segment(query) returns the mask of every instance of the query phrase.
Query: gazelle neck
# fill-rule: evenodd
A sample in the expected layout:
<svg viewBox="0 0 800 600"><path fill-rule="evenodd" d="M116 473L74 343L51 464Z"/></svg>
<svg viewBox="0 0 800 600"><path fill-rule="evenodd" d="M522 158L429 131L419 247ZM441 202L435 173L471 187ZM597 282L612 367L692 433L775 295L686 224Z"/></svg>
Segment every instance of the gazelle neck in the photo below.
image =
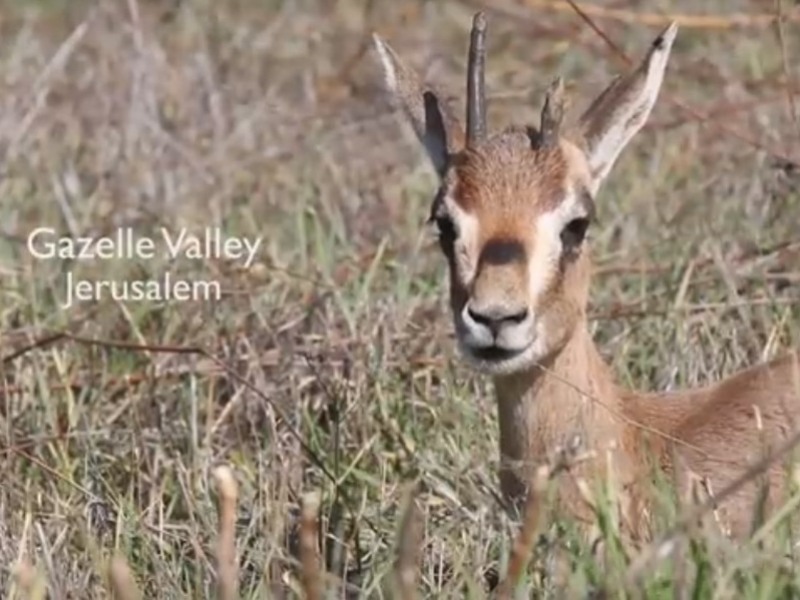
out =
<svg viewBox="0 0 800 600"><path fill-rule="evenodd" d="M499 414L501 464L500 475L502 491L508 499L517 499L524 496L530 477L537 466L548 462L558 448L570 444L578 434L583 448L596 450L598 454L597 465L605 465L605 450L615 445L627 445L630 434L621 417L621 403L609 370L596 349L584 320L579 325L562 350L541 365L524 372L494 378ZM624 460L625 452L614 452L617 461ZM629 465L618 465L625 469L617 472L630 472Z"/></svg>

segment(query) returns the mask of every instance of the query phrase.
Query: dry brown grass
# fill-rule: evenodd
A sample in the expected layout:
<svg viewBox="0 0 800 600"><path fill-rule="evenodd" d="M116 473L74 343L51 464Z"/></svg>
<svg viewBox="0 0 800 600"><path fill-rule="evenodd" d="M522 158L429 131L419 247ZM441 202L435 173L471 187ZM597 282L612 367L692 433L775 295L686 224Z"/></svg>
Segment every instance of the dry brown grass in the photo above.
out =
<svg viewBox="0 0 800 600"><path fill-rule="evenodd" d="M128 0L121 2L7 1L0 3L0 207L0 353L3 357L0 384L0 587L4 598L34 597L43 582L51 598L106 597L110 583L132 577L146 598L215 597L225 573L234 573L237 597L294 597L304 590L302 497L318 493L316 556L322 583L341 597L387 597L402 564L421 597L482 597L506 572L517 530L497 501L495 412L489 388L457 362L444 297L443 264L423 225L434 180L415 142L386 105L368 43L374 29L424 73L462 97L466 34L476 4L490 7L487 68L490 126L536 119L545 86L560 72L578 109L625 61L576 13L515 1L288 2ZM595 334L623 383L652 390L701 383L765 359L799 342L800 175L800 129L792 105L799 92L797 6L783 0L784 26L682 29L652 123L625 154L605 191L592 244L597 266L591 306ZM140 235L158 235L159 228L211 227L264 242L252 267L224 260L38 260L25 247L30 231L44 224L65 235L102 235L130 225ZM793 560L784 561L790 532L784 520L767 522L742 550L708 554L704 537L691 537L683 586L703 597L744 597L800 590ZM185 278L219 280L225 295L218 302L94 302L62 308L66 271L87 279ZM655 7L597 1L588 17L625 55L640 53L654 33L646 18L620 19L619 15L777 13L773 1L675 1ZM578 546L572 591L583 596L623 579L634 557L614 556L602 573ZM213 473L224 462L236 476L236 503L218 513ZM647 572L639 590L671 594L672 559ZM404 520L405 481L419 481L411 520ZM547 522L537 528L550 544L571 526ZM520 574L520 586L538 586L539 558ZM666 501L661 530L675 522ZM420 540L414 554L402 540Z"/></svg>

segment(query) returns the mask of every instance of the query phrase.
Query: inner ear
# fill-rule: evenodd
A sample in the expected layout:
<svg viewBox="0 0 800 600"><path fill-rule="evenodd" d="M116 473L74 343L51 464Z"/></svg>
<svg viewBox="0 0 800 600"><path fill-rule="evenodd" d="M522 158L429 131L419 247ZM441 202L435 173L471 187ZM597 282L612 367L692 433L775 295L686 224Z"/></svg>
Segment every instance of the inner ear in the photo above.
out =
<svg viewBox="0 0 800 600"><path fill-rule="evenodd" d="M424 91L423 96L425 123L425 144L430 154L436 170L440 177L443 177L449 162L448 142L449 142L443 113L437 96L432 91Z"/></svg>

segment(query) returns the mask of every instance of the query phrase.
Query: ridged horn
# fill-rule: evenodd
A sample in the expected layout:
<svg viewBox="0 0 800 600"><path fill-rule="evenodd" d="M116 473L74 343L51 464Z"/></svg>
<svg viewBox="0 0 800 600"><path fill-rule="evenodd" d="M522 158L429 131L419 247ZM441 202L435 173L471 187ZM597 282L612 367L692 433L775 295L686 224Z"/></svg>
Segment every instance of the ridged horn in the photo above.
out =
<svg viewBox="0 0 800 600"><path fill-rule="evenodd" d="M564 115L565 99L563 80L559 76L551 84L546 93L545 100L541 115L540 134L539 144L543 148L547 148L556 145L559 137L559 132Z"/></svg>
<svg viewBox="0 0 800 600"><path fill-rule="evenodd" d="M467 87L466 143L468 147L486 136L486 115L484 69L485 61L485 40L487 24L484 12L480 11L474 15L471 33L468 60Z"/></svg>

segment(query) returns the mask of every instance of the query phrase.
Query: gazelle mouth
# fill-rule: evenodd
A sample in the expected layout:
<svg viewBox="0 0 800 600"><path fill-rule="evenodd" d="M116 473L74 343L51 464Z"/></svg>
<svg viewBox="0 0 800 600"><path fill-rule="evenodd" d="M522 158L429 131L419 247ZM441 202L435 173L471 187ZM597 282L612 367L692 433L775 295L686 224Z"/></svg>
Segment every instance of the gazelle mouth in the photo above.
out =
<svg viewBox="0 0 800 600"><path fill-rule="evenodd" d="M525 348L517 350L518 349L510 350L494 345L494 346L478 348L473 347L468 349L473 356L473 357L482 361L491 362L499 362L511 359L521 354L525 351Z"/></svg>

